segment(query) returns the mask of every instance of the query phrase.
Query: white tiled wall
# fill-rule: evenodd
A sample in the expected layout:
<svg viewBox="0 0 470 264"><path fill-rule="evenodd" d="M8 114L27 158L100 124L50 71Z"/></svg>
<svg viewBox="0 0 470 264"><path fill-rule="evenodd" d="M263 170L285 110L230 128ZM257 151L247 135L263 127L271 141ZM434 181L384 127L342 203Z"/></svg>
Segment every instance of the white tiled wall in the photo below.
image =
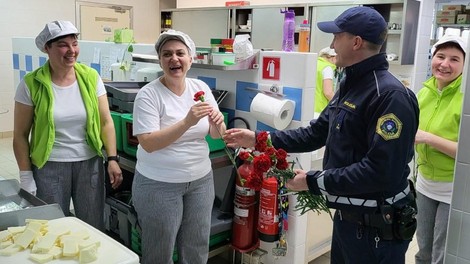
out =
<svg viewBox="0 0 470 264"><path fill-rule="evenodd" d="M447 239L445 264L470 264L470 253L469 249L470 241L470 203L468 202L470 197L470 109L470 93L466 90L464 98L464 103L461 120L457 157L454 179L454 185ZM469 67L470 61L468 56L470 49L467 46L467 56L463 76L462 86L465 90L469 84Z"/></svg>

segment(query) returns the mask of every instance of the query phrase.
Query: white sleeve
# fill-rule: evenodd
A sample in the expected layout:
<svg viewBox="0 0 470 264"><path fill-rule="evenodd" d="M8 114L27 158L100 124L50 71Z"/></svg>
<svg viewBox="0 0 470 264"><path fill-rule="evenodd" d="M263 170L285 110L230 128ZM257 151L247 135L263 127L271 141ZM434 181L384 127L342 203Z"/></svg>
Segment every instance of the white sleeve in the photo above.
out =
<svg viewBox="0 0 470 264"><path fill-rule="evenodd" d="M97 97L99 97L106 94L107 92L105 88L104 84L101 78L101 77L98 76L97 85Z"/></svg>
<svg viewBox="0 0 470 264"><path fill-rule="evenodd" d="M326 67L322 70L323 80L328 79L333 79L334 75L334 71L333 71L332 67L328 66Z"/></svg>
<svg viewBox="0 0 470 264"><path fill-rule="evenodd" d="M30 93L29 89L23 79L19 84L16 91L15 97L15 101L26 105L33 106L33 102L32 102Z"/></svg>

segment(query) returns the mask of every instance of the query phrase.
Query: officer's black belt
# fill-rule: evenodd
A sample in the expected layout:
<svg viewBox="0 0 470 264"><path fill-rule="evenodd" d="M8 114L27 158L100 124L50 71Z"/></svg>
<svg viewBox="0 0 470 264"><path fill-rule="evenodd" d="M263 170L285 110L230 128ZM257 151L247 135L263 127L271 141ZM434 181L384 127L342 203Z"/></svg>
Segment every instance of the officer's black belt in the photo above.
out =
<svg viewBox="0 0 470 264"><path fill-rule="evenodd" d="M349 222L354 223L365 226L381 228L384 226L384 222L383 215L379 213L373 214L369 214L359 213L341 210L337 210L340 220Z"/></svg>

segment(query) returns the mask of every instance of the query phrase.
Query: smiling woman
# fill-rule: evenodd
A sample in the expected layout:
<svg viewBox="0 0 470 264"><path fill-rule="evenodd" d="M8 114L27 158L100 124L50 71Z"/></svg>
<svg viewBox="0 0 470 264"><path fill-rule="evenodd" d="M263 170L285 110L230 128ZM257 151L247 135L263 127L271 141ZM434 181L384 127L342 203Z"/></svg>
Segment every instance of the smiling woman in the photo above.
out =
<svg viewBox="0 0 470 264"><path fill-rule="evenodd" d="M76 61L80 51L77 39L79 32L70 21L54 21L47 24L35 39L37 48L47 54L49 59L43 66L24 76L18 87L15 97L14 130L13 148L20 172L20 180L22 188L36 195L47 203L58 203L66 216L70 214L70 199L74 202L75 215L79 218L99 229L104 229L103 211L104 207L104 175L102 147L104 146L108 155L113 156L117 155L114 127L103 82L95 70ZM112 187L117 188L123 179L121 171L117 162L109 162L107 167Z"/></svg>
<svg viewBox="0 0 470 264"><path fill-rule="evenodd" d="M450 205L453 189L454 169L463 100L463 94L461 90L462 73L466 54L467 43L461 37L450 35L444 35L431 49L432 56L431 65L433 76L424 82L424 86L417 95L420 109L419 122L419 128L415 138L418 170L416 183L418 212L417 238L419 250L416 256L416 263L443 263L445 245Z"/></svg>
<svg viewBox="0 0 470 264"><path fill-rule="evenodd" d="M156 42L155 46L164 75L141 88L134 101L133 122L133 133L139 140L136 169L132 189L134 205L142 228L142 263L173 263L172 258L175 244L180 261L201 264L207 263L212 206L215 196L211 163L209 156L209 147L205 139L208 134L213 138L219 138L226 130L224 118L210 89L205 83L197 79L187 78L186 75L191 66L195 52L195 45L189 36L182 32L171 30L161 34ZM204 94L204 101L199 97Z"/></svg>

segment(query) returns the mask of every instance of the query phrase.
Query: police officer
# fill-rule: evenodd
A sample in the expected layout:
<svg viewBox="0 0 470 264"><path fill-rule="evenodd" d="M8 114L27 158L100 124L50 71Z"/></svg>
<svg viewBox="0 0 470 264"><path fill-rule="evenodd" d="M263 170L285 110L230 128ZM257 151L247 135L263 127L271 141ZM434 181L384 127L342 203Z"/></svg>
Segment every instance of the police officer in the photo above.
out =
<svg viewBox="0 0 470 264"><path fill-rule="evenodd" d="M346 77L342 80L338 91L316 121L312 120L308 127L270 133L273 144L276 148L282 148L289 152L308 152L325 146L325 151L322 171L313 170L309 171L296 170L296 176L287 182L287 187L295 191L308 190L314 194L325 195L329 207L335 209L331 254L331 263L405 263L405 254L416 227L413 190L407 180L410 170L408 165L414 153L414 138L418 125L419 110L415 95L388 71L388 64L385 54L379 52L387 34L387 24L382 16L375 9L360 6L348 9L333 21L318 23L319 30L335 34L331 46L337 53L337 66L345 68ZM229 129L224 138L230 147L252 147L255 143L255 132L244 129Z"/></svg>

